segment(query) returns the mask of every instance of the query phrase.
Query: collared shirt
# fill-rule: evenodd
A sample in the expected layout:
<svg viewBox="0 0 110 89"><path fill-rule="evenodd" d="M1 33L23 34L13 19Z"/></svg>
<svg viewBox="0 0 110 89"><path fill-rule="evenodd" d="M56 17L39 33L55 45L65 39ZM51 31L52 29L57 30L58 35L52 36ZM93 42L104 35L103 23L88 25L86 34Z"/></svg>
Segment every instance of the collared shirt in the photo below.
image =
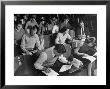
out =
<svg viewBox="0 0 110 89"><path fill-rule="evenodd" d="M56 40L55 39L56 44L65 44L65 40L68 38L69 39L71 39L71 37L67 32L64 36L62 33L58 33Z"/></svg>
<svg viewBox="0 0 110 89"><path fill-rule="evenodd" d="M54 25L52 31L53 34L59 31L59 27L56 25Z"/></svg>
<svg viewBox="0 0 110 89"><path fill-rule="evenodd" d="M22 38L21 47L23 49L33 49L35 46L36 44L36 47L40 48L38 47L40 47L40 43L39 38L37 34L33 36L29 36L25 34L24 34Z"/></svg>

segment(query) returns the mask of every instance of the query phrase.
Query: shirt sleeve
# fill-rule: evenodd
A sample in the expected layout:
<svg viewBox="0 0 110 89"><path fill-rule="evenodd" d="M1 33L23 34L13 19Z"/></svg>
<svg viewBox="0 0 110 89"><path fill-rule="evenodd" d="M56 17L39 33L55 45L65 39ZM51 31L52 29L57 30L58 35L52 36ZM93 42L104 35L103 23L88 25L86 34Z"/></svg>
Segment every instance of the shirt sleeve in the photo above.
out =
<svg viewBox="0 0 110 89"><path fill-rule="evenodd" d="M47 59L47 54L44 52L43 51L37 60L34 64L35 68L41 70L44 68L43 64Z"/></svg>
<svg viewBox="0 0 110 89"><path fill-rule="evenodd" d="M54 25L52 32L53 33L58 32L59 28L57 25Z"/></svg>
<svg viewBox="0 0 110 89"><path fill-rule="evenodd" d="M39 26L37 22L36 21L35 24L38 28Z"/></svg>
<svg viewBox="0 0 110 89"><path fill-rule="evenodd" d="M55 42L57 44L61 43L59 42L60 40L60 34L58 34L56 39Z"/></svg>
<svg viewBox="0 0 110 89"><path fill-rule="evenodd" d="M52 33L55 33L55 26L53 26Z"/></svg>
<svg viewBox="0 0 110 89"><path fill-rule="evenodd" d="M65 59L67 58L62 55L61 56L60 55L58 60L63 63L67 63L69 61Z"/></svg>
<svg viewBox="0 0 110 89"><path fill-rule="evenodd" d="M41 50L40 43L38 35L36 35L36 47L40 50Z"/></svg>
<svg viewBox="0 0 110 89"><path fill-rule="evenodd" d="M39 29L38 34L42 33L41 32L41 22L39 25Z"/></svg>
<svg viewBox="0 0 110 89"><path fill-rule="evenodd" d="M71 37L68 33L67 35L67 38L70 39L71 39Z"/></svg>
<svg viewBox="0 0 110 89"><path fill-rule="evenodd" d="M29 24L29 22L27 22L25 27L25 31L26 30Z"/></svg>
<svg viewBox="0 0 110 89"><path fill-rule="evenodd" d="M44 39L41 40L40 48L41 50L44 49Z"/></svg>
<svg viewBox="0 0 110 89"><path fill-rule="evenodd" d="M21 41L21 49L25 52L26 51L25 47L25 43L26 35L24 34Z"/></svg>
<svg viewBox="0 0 110 89"><path fill-rule="evenodd" d="M81 53L79 52L80 48L79 47L75 49L74 52L78 55L84 55L84 53Z"/></svg>

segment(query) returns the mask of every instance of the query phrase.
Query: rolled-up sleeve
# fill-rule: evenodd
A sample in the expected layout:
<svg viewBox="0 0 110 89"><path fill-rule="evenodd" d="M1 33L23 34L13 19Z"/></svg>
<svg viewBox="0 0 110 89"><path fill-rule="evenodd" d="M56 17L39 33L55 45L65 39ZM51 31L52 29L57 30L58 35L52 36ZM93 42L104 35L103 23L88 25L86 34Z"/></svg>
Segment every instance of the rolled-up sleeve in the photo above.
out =
<svg viewBox="0 0 110 89"><path fill-rule="evenodd" d="M67 36L68 39L72 39L70 35L68 33Z"/></svg>
<svg viewBox="0 0 110 89"><path fill-rule="evenodd" d="M36 47L40 50L41 50L39 37L37 35L36 37Z"/></svg>
<svg viewBox="0 0 110 89"><path fill-rule="evenodd" d="M56 39L55 42L56 44L60 44L59 40L60 42L60 36L62 35L58 34Z"/></svg>
<svg viewBox="0 0 110 89"><path fill-rule="evenodd" d="M25 26L25 29L27 29L28 25L29 27L30 22L27 22Z"/></svg>
<svg viewBox="0 0 110 89"><path fill-rule="evenodd" d="M42 52L40 56L34 64L35 68L41 70L44 68L43 64L47 59L47 54L44 52Z"/></svg>

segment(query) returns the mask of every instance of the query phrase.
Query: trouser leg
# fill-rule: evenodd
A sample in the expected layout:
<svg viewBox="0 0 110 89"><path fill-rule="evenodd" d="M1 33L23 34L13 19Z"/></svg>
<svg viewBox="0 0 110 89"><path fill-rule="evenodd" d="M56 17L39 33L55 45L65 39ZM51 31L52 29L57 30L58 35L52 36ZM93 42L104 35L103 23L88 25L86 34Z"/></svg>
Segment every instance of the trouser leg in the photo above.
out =
<svg viewBox="0 0 110 89"><path fill-rule="evenodd" d="M89 63L88 68L88 76L91 76L92 72L92 63Z"/></svg>

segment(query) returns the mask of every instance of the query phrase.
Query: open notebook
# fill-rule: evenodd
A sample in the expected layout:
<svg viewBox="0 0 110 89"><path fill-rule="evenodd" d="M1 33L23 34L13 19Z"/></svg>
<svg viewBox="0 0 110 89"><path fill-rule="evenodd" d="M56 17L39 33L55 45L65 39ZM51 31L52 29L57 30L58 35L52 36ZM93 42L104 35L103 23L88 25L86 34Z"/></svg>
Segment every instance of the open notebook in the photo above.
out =
<svg viewBox="0 0 110 89"><path fill-rule="evenodd" d="M59 71L60 72L64 72L68 70L72 70L72 72L75 71L80 68L81 64L82 65L84 64L79 60L75 58L73 58L72 64L68 65L62 65L62 66ZM41 71L48 76L58 76L59 74L52 69L50 68L49 67L50 71L51 72L47 73L45 71Z"/></svg>
<svg viewBox="0 0 110 89"><path fill-rule="evenodd" d="M50 72L48 73L46 73L45 71L41 71L48 76L55 76L59 75L59 74L50 68Z"/></svg>
<svg viewBox="0 0 110 89"><path fill-rule="evenodd" d="M63 65L60 70L59 72L64 72L72 68L70 67L73 65Z"/></svg>
<svg viewBox="0 0 110 89"><path fill-rule="evenodd" d="M68 65L63 65L60 70L59 72L64 72L70 69L73 71L75 71L80 68L81 64L82 65L84 64L79 60L75 58L73 58L72 64Z"/></svg>

